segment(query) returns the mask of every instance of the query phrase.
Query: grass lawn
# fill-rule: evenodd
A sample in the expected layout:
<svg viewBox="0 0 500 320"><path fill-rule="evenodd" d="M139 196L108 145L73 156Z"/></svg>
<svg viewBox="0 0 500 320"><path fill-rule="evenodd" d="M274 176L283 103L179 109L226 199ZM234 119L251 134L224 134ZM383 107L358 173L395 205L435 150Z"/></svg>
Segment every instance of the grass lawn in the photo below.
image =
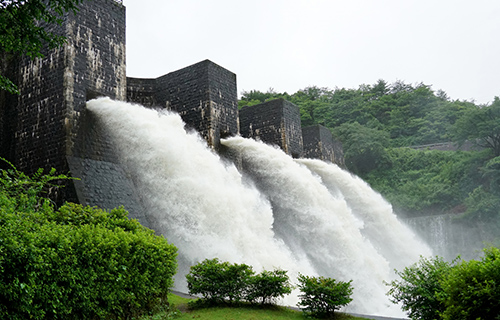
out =
<svg viewBox="0 0 500 320"><path fill-rule="evenodd" d="M176 310L176 314L161 313L151 316L142 318L141 320L163 320L178 319L182 320L189 319L218 320L300 320L311 319L304 316L302 312L279 306L268 306L264 307L254 306L224 307L218 307L190 309L187 304L192 299L183 298L173 294L169 294L169 301L173 308L171 309ZM338 313L334 319L339 320L365 320L367 319L355 317L342 313Z"/></svg>

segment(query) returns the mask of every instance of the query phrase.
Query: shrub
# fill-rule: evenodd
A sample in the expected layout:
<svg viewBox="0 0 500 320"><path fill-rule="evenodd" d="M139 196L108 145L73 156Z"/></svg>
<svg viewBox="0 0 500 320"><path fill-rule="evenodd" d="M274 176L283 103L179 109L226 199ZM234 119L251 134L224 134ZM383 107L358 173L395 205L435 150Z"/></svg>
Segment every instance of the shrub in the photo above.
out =
<svg viewBox="0 0 500 320"><path fill-rule="evenodd" d="M207 259L191 267L189 272L186 276L189 293L194 295L201 294L204 299L211 303L221 303L227 300L230 302L243 300L250 278L254 273L251 266L243 264L231 264L228 262L221 262L216 258L214 259Z"/></svg>
<svg viewBox="0 0 500 320"><path fill-rule="evenodd" d="M334 279L321 277L310 277L302 275L299 275L299 288L302 293L298 296L301 299L297 305L302 308L303 312L309 314L314 317L320 318L333 317L335 310L350 303L352 300L351 296L353 289L351 285L352 280L347 282L338 282Z"/></svg>
<svg viewBox="0 0 500 320"><path fill-rule="evenodd" d="M262 304L269 304L274 303L276 299L281 298L292 292L292 287L286 270L277 270L269 271L265 270L257 275L251 277L248 288L248 291L246 299L251 302L258 301Z"/></svg>
<svg viewBox="0 0 500 320"><path fill-rule="evenodd" d="M444 311L445 305L438 299L438 295L443 291L440 281L445 277L452 267L450 263L444 261L439 257L428 259L421 257L419 261L411 266L406 268L401 272L395 271L402 280L395 280L388 284L391 287L387 294L391 296L391 301L396 304L401 303L403 311L407 311L410 318L414 319L431 320L440 318L440 313Z"/></svg>
<svg viewBox="0 0 500 320"><path fill-rule="evenodd" d="M143 227L137 221L128 219L127 212L122 208L109 211L69 203L55 211L52 204L30 187L30 178L23 176L24 181L16 181L16 176L1 173L0 184L0 318L19 319L37 318L66 319L91 319L126 318L143 313L167 302L167 294L173 283L173 276L176 270L176 248L161 237L155 235L153 231ZM16 187L20 194L16 195L12 192ZM33 184L38 188L41 184Z"/></svg>
<svg viewBox="0 0 500 320"><path fill-rule="evenodd" d="M500 249L496 248L484 249L484 257L479 261L474 260L464 261L451 269L447 276L441 280L442 292L439 297L445 306L445 310L442 314L444 320L479 319L500 319Z"/></svg>

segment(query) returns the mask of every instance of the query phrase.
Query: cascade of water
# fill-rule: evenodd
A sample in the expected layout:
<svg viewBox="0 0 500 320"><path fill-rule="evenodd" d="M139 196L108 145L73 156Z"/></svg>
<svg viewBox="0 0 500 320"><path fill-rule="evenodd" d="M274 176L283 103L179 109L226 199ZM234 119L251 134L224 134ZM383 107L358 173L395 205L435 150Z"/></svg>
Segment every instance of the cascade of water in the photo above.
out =
<svg viewBox="0 0 500 320"><path fill-rule="evenodd" d="M366 182L333 164L314 159L300 159L296 162L306 165L310 170L319 175L323 183L333 195L344 198L356 217L364 222L361 232L389 262L392 269L402 270L402 268L416 262L420 256L432 256L432 250L419 239L415 235L405 224L401 223L393 212L392 207L381 195L373 190Z"/></svg>
<svg viewBox="0 0 500 320"><path fill-rule="evenodd" d="M238 151L241 156L245 171L249 173L262 193L269 198L273 207L275 232L292 250L297 258L306 257L321 275L335 278L344 281L352 279L355 290L353 296L352 308L359 312L366 312L387 314L394 313L385 295L386 289L384 282L391 278L391 270L387 261L360 232L363 222L353 214L344 198L334 196L322 182L320 178L305 167L296 162L281 150L250 139L234 137L223 141L223 144Z"/></svg>
<svg viewBox="0 0 500 320"><path fill-rule="evenodd" d="M348 176L334 183L305 160L296 162L280 150L252 140L235 137L224 140L223 144L239 152L246 170L243 174L210 150L196 132L187 132L179 115L144 108L140 106L102 98L88 102L87 106L90 111L96 113L112 139L124 170L129 174L148 209L148 218L156 231L164 235L179 248L179 269L175 285L180 290L185 284L185 276L190 266L204 259L217 257L224 261L250 264L256 270L280 268L289 271L292 280L298 273L331 277L344 281L353 279L354 299L348 310L352 312L398 316L402 314L398 307L391 304L385 295L384 280L390 280L392 272L384 253L377 250L383 241L399 241L396 234L379 242L373 239L384 235L384 230L377 230L386 218L391 227L395 221L379 212L380 217L372 217L353 203L359 200L336 184L350 183ZM363 199L365 190L352 192ZM297 300L292 297L284 303L292 304ZM364 199L367 206L374 206L371 200Z"/></svg>
<svg viewBox="0 0 500 320"><path fill-rule="evenodd" d="M241 175L233 165L223 163L220 158L207 147L205 142L194 132L186 132L183 122L177 114L161 112L122 102L117 102L106 98L88 101L87 108L99 115L103 126L107 128L120 157L121 164L131 176L148 209L148 218L156 231L164 235L179 248L179 270L176 280L176 287L181 289L185 281L184 277L190 266L207 258L219 258L224 261L254 265L255 270L280 268L294 272L290 268L312 272L312 268L303 261L296 261L284 244L274 237L273 228L273 217L270 205L252 186L244 184Z"/></svg>

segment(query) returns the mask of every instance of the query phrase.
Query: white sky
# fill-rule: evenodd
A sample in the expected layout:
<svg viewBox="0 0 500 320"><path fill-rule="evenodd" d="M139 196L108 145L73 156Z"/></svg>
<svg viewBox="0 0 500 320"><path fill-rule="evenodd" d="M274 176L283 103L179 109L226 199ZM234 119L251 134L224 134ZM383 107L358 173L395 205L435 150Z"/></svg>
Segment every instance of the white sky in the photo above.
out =
<svg viewBox="0 0 500 320"><path fill-rule="evenodd" d="M380 78L391 83L398 80L413 84L423 82L435 90L443 89L451 99L473 100L479 103L490 103L495 96L500 96L500 0L240 0L123 0L127 10L127 76L153 78L186 67L206 58L237 74L238 93L255 89L263 91L273 88L279 92L293 93L308 86L357 88L362 84L373 84Z"/></svg>

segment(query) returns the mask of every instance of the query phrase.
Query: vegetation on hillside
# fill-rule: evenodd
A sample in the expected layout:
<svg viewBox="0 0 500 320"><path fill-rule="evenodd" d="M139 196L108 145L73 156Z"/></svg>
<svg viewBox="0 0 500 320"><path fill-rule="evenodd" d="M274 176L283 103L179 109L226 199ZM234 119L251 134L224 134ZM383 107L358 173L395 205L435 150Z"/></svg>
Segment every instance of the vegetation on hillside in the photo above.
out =
<svg viewBox="0 0 500 320"><path fill-rule="evenodd" d="M429 86L421 83L413 85L399 81L391 84L381 80L372 85L361 85L358 89L308 87L292 94L276 92L270 88L266 93L254 90L243 93L239 103L240 107L249 106L278 98L284 98L294 103L300 108L302 126L321 124L330 129L336 139L342 141L347 169L364 179L392 203L399 214L410 216L456 213L458 221L480 223L486 232L492 235L491 242L499 241L500 224L500 98L495 97L489 105L477 105L473 102L452 100L442 91L435 91ZM430 150L425 146L438 143L453 143L456 147L467 143L473 146L472 151L450 151Z"/></svg>

